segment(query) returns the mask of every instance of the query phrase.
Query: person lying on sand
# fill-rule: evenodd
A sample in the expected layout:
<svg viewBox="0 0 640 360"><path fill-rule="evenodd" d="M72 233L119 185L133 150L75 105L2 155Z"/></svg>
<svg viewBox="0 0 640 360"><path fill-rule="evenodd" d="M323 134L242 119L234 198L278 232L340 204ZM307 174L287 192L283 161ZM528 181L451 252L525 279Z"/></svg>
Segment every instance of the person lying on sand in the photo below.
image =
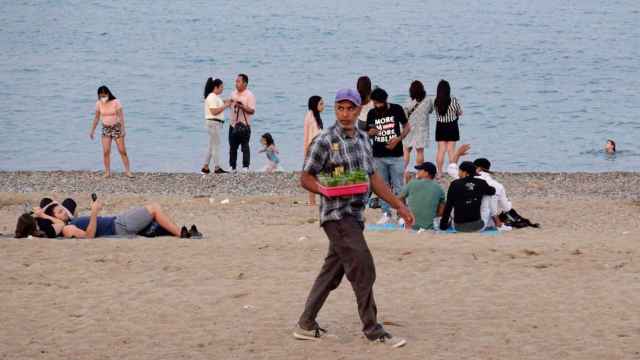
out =
<svg viewBox="0 0 640 360"><path fill-rule="evenodd" d="M69 209L72 200L67 198L65 206L56 202L51 202L44 211L40 208L34 209L37 218L50 221L56 237L60 235L69 238L91 238L107 236L126 236L135 235L146 229L155 222L169 234L173 236L182 238L199 237L203 236L194 224L188 231L185 225L180 228L174 223L168 215L164 213L159 204L154 203L131 209L121 214L110 216L98 216L102 208L102 203L96 200L91 203L91 216L74 217L75 204ZM25 222L29 219L21 217ZM23 224L23 228L30 228ZM51 237L46 230L47 237Z"/></svg>

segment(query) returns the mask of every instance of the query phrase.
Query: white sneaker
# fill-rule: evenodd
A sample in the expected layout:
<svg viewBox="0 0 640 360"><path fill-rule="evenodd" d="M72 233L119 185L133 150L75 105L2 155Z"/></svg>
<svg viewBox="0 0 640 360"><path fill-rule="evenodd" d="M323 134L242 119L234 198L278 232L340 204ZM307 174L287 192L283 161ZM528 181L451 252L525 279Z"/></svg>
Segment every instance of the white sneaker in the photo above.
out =
<svg viewBox="0 0 640 360"><path fill-rule="evenodd" d="M308 330L302 329L298 324L293 333L293 337L299 340L320 340L322 336L323 336L328 332L320 327L314 330Z"/></svg>
<svg viewBox="0 0 640 360"><path fill-rule="evenodd" d="M501 226L497 228L498 231L507 232L512 230L512 227L504 224L501 225Z"/></svg>
<svg viewBox="0 0 640 360"><path fill-rule="evenodd" d="M398 337L393 337L393 336L389 334L386 334L374 341L379 344L383 344L391 347L392 348L399 348L405 346L407 343L406 339L405 339Z"/></svg>
<svg viewBox="0 0 640 360"><path fill-rule="evenodd" d="M250 171L251 170L247 167L243 167L242 170L243 173L249 173Z"/></svg>
<svg viewBox="0 0 640 360"><path fill-rule="evenodd" d="M382 217L378 220L377 224L379 225L383 225L389 223L390 223L391 219L391 215L387 213L383 213Z"/></svg>
<svg viewBox="0 0 640 360"><path fill-rule="evenodd" d="M230 169L230 173L234 174L238 173L237 169Z"/></svg>

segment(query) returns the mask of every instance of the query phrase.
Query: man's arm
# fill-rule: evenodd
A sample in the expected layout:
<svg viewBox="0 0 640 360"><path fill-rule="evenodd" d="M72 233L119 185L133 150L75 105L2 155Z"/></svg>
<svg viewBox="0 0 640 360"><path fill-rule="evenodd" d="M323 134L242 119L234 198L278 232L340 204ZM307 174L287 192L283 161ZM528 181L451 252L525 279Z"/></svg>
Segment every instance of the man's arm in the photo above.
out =
<svg viewBox="0 0 640 360"><path fill-rule="evenodd" d="M441 217L443 216L445 208L445 204L446 203L442 202L438 204L436 215Z"/></svg>
<svg viewBox="0 0 640 360"><path fill-rule="evenodd" d="M469 144L463 144L457 149L456 150L453 157L450 161L452 163L458 163L459 159L467 154L471 147Z"/></svg>
<svg viewBox="0 0 640 360"><path fill-rule="evenodd" d="M481 183L481 187L480 189L483 195L487 195L491 196L495 195L496 191L496 189L488 184L486 181L482 180Z"/></svg>
<svg viewBox="0 0 640 360"><path fill-rule="evenodd" d="M91 210L90 221L87 228L86 233L86 237L89 238L94 238L95 236L96 231L97 227L97 217L102 207L102 203L99 201L94 201L91 205Z"/></svg>
<svg viewBox="0 0 640 360"><path fill-rule="evenodd" d="M318 181L316 176L306 171L303 171L301 177L301 181L300 183L303 188L311 192L316 194L320 194L320 190Z"/></svg>
<svg viewBox="0 0 640 360"><path fill-rule="evenodd" d="M86 232L80 229L74 225L67 225L62 229L62 233L65 238L85 238L86 236Z"/></svg>
<svg viewBox="0 0 640 360"><path fill-rule="evenodd" d="M96 231L97 227L97 217L102 207L102 203L99 201L94 201L91 206L91 211L90 220L85 232L74 225L68 225L63 228L63 236L71 238L95 238Z"/></svg>
<svg viewBox="0 0 640 360"><path fill-rule="evenodd" d="M250 98L248 100L248 104L246 104L239 102L238 103L244 112L245 112L250 115L253 115L255 112L255 107L256 103L255 98L254 96L250 96Z"/></svg>
<svg viewBox="0 0 640 360"><path fill-rule="evenodd" d="M405 112L403 111L399 111L398 113L400 118L399 121L402 127L402 132L401 130L400 138L401 140L405 138L409 133L411 130L411 126L409 122Z"/></svg>
<svg viewBox="0 0 640 360"><path fill-rule="evenodd" d="M391 206L397 210L399 216L405 220L405 225L407 228L412 226L415 220L413 215L411 212L401 200L393 194L382 178L375 172L370 176L370 180L372 191L385 201Z"/></svg>

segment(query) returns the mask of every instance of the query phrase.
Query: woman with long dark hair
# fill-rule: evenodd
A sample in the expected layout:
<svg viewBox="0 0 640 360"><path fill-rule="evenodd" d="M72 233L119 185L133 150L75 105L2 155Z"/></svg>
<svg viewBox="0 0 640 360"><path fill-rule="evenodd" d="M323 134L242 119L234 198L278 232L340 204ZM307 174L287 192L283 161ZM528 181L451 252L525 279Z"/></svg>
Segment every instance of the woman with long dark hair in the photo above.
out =
<svg viewBox="0 0 640 360"><path fill-rule="evenodd" d="M95 114L90 133L90 137L93 141L98 121L102 121L102 133L103 159L105 170L104 177L110 177L110 154L112 141L115 140L117 147L122 159L125 171L125 175L130 178L133 178L130 168L130 164L124 141L126 135L124 114L121 104L107 86L100 86L97 91L98 99L95 106Z"/></svg>
<svg viewBox="0 0 640 360"><path fill-rule="evenodd" d="M447 152L449 161L454 158L456 142L460 139L458 122L459 117L463 115L463 111L462 107L456 98L450 95L451 92L449 83L445 80L441 80L438 85L434 104L436 112L436 135L437 149L436 160L438 176L442 173L443 168L445 151Z"/></svg>
<svg viewBox="0 0 640 360"><path fill-rule="evenodd" d="M421 165L424 161L424 149L428 146L429 130L429 114L433 112L434 108L432 100L428 97L422 82L416 80L411 83L409 90L410 99L403 106L411 128L410 132L403 142L404 146L404 158L405 174L408 172L408 167L412 150L415 149L416 153L416 164ZM405 175L405 182L409 181Z"/></svg>
<svg viewBox="0 0 640 360"><path fill-rule="evenodd" d="M201 174L210 174L209 164L213 159L214 173L218 174L227 172L220 167L220 133L222 132L224 121L224 110L230 106L230 101L224 101L218 96L222 94L224 87L222 80L216 78L214 81L210 76L205 84L204 95L204 113L205 121L209 136L209 145L204 164L201 170Z"/></svg>
<svg viewBox="0 0 640 360"><path fill-rule="evenodd" d="M357 81L356 87L359 94L361 98L361 111L358 117L358 128L363 131L367 133L367 116L369 111L374 107L370 97L372 90L372 84L370 78L367 76L361 76Z"/></svg>
<svg viewBox="0 0 640 360"><path fill-rule="evenodd" d="M314 138L318 135L323 128L323 122L320 113L324 111L324 100L319 96L315 95L308 98L308 110L304 119L304 135L303 140L304 152L303 152L305 160L307 158L309 147ZM309 192L309 206L316 206L315 198L315 194Z"/></svg>

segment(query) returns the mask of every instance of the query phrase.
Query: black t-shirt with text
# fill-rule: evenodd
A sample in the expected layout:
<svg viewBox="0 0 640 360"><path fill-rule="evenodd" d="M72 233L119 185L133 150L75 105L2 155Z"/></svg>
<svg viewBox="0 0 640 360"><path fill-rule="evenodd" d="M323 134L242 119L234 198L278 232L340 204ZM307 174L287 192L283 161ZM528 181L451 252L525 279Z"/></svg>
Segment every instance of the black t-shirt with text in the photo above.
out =
<svg viewBox="0 0 640 360"><path fill-rule="evenodd" d="M392 150L386 148L387 144L393 139L400 136L401 132L401 123L403 127L408 121L403 108L397 104L389 103L387 108L382 110L375 108L371 109L367 116L367 130L374 128L378 129L379 133L371 138L374 157L403 157L403 145L401 140Z"/></svg>

